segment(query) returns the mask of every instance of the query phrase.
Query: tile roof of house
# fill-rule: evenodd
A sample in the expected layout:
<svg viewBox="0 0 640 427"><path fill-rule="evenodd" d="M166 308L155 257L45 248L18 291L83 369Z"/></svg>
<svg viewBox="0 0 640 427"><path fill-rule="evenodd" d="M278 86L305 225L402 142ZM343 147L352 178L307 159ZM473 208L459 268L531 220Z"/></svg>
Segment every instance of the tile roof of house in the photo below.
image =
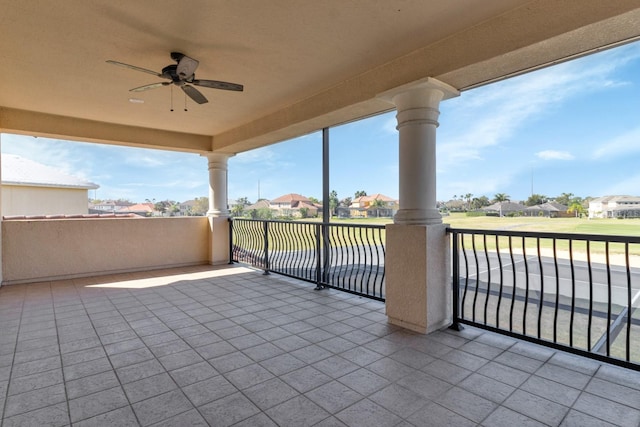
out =
<svg viewBox="0 0 640 427"><path fill-rule="evenodd" d="M8 154L2 154L1 159L1 164L2 184L7 185L32 186L45 187L87 189L98 189L99 185L68 174L60 170L16 155Z"/></svg>
<svg viewBox="0 0 640 427"><path fill-rule="evenodd" d="M151 213L155 211L153 203L139 203L131 206L126 207L122 208L117 211L118 213L139 212L147 212Z"/></svg>
<svg viewBox="0 0 640 427"><path fill-rule="evenodd" d="M568 207L559 203L553 202L547 202L542 204L528 207L524 210L529 211L546 211L563 212L567 212Z"/></svg>
<svg viewBox="0 0 640 427"><path fill-rule="evenodd" d="M506 202L497 202L489 206L481 208L482 211L498 211L502 210L503 212L514 211L523 211L526 207L521 204L508 201Z"/></svg>
<svg viewBox="0 0 640 427"><path fill-rule="evenodd" d="M310 200L306 197L299 194L291 193L279 197L275 199L271 200L271 203L284 203L288 202L299 201L310 202Z"/></svg>
<svg viewBox="0 0 640 427"><path fill-rule="evenodd" d="M245 208L245 210L252 210L266 208L270 208L270 202L267 200L261 200Z"/></svg>
<svg viewBox="0 0 640 427"><path fill-rule="evenodd" d="M636 196L622 195L614 195L610 196L604 196L593 199L591 202L600 203L605 203L614 202L618 203L622 202L635 203L640 203L640 197Z"/></svg>
<svg viewBox="0 0 640 427"><path fill-rule="evenodd" d="M3 216L2 219L5 220L30 220L53 219L83 219L106 218L140 218L139 216L132 213L124 213L120 214L112 213L107 213L105 214L71 214L49 215L25 215Z"/></svg>
<svg viewBox="0 0 640 427"><path fill-rule="evenodd" d="M363 196L353 199L352 203L353 202L363 202L377 200L375 199L381 200L387 202L395 202L395 199L392 198L388 196L379 193L375 193L377 194Z"/></svg>

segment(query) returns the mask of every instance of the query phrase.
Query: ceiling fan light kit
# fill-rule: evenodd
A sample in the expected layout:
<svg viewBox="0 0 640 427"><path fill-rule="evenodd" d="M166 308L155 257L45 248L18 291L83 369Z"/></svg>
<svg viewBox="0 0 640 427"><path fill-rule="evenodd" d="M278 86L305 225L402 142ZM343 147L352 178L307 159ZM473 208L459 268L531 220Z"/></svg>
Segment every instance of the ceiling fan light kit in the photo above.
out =
<svg viewBox="0 0 640 427"><path fill-rule="evenodd" d="M108 63L137 71L144 72L170 81L167 81L154 83L130 89L131 92L140 92L156 88L173 84L181 88L186 95L198 104L203 104L208 102L207 98L194 86L208 88L235 91L243 91L243 85L234 83L212 80L201 80L195 78L195 72L200 62L179 52L172 52L171 57L176 63L164 67L160 73L151 70L136 66L112 60L105 61Z"/></svg>

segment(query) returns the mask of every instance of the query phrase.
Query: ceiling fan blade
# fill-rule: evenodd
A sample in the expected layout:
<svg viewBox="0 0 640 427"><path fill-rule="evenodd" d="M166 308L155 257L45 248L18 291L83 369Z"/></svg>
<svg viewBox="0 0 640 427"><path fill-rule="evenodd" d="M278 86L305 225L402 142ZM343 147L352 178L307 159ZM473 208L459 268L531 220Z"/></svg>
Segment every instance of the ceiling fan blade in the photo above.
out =
<svg viewBox="0 0 640 427"><path fill-rule="evenodd" d="M208 102L208 101L201 92L198 91L195 87L188 85L182 85L181 87L184 92L194 101L199 104L203 104Z"/></svg>
<svg viewBox="0 0 640 427"><path fill-rule="evenodd" d="M239 84L232 83L220 81L210 80L193 80L192 84L203 87L218 89L236 91L243 91L243 85Z"/></svg>
<svg viewBox="0 0 640 427"><path fill-rule="evenodd" d="M180 60L177 66L177 73L181 80L185 80L194 75L195 71L199 65L199 61L196 60L185 55Z"/></svg>
<svg viewBox="0 0 640 427"><path fill-rule="evenodd" d="M160 74L154 71L124 63L116 61L110 60L105 61L110 64L130 69L147 73L159 77L164 77Z"/></svg>
<svg viewBox="0 0 640 427"><path fill-rule="evenodd" d="M171 84L171 82L160 82L156 83L150 84L130 89L130 92L140 92L148 90L153 89Z"/></svg>

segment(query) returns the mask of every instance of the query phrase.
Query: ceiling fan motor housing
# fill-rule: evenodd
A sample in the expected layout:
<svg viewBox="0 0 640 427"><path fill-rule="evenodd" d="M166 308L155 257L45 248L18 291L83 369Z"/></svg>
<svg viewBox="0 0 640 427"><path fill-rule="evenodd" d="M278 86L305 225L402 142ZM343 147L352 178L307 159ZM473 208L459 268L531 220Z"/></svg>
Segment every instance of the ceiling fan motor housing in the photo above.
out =
<svg viewBox="0 0 640 427"><path fill-rule="evenodd" d="M172 64L167 66L162 69L162 76L166 78L171 79L173 83L178 83L181 81L180 77L177 72L177 66L176 64Z"/></svg>

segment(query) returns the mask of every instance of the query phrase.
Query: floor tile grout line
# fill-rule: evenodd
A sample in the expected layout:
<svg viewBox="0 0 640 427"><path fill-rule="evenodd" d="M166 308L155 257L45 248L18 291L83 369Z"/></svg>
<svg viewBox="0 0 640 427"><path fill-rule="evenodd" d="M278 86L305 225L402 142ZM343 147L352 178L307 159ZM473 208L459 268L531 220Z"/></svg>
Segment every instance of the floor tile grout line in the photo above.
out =
<svg viewBox="0 0 640 427"><path fill-rule="evenodd" d="M0 419L0 424L4 424L4 420L9 417L7 417L7 407L9 398L9 394L11 383L13 376L13 370L18 343L20 334L20 330L22 325L22 318L24 314L24 308L26 297L26 289L21 293L23 294L22 299L21 305L20 318L17 328L12 360L11 367L7 381L7 388L5 392L5 397L3 406L2 411L2 415Z"/></svg>

